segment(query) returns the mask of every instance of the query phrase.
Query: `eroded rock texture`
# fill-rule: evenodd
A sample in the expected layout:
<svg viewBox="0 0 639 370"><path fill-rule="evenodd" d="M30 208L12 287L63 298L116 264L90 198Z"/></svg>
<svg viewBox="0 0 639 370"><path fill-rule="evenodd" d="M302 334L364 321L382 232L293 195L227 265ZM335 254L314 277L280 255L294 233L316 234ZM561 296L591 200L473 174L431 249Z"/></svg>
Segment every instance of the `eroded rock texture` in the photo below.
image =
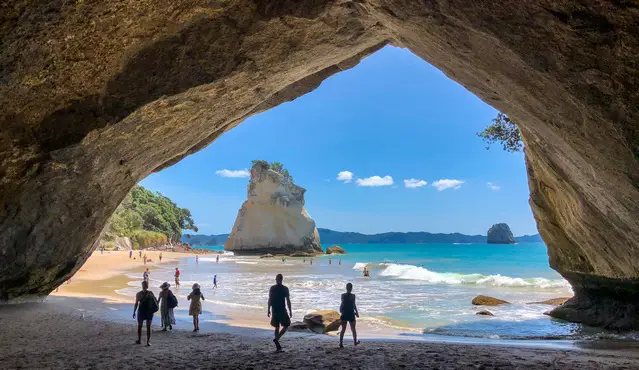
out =
<svg viewBox="0 0 639 370"><path fill-rule="evenodd" d="M247 199L242 205L239 211L231 233L225 243L224 249L238 255L290 254L314 255L323 254L318 231L315 222L310 216L304 207L305 202L304 195L307 190L296 185L288 178L277 172L267 168L258 163L251 168L251 175L247 189Z"/></svg>
<svg viewBox="0 0 639 370"><path fill-rule="evenodd" d="M491 226L487 232L487 244L512 244L516 243L515 239L509 227L506 223L499 223Z"/></svg>
<svg viewBox="0 0 639 370"><path fill-rule="evenodd" d="M639 137L637 121L639 114L639 9L634 1L405 0L297 1L112 0L98 1L5 2L0 10L0 253L0 296L4 299L44 295L79 268L94 247L106 220L130 188L151 172L165 167L204 147L249 116L313 90L324 78L355 65L360 59L388 43L406 47L518 122L525 141L532 207L542 236L549 247L550 264L573 284L577 296L555 311L557 316L611 327L639 328L639 312L628 309L639 300Z"/></svg>

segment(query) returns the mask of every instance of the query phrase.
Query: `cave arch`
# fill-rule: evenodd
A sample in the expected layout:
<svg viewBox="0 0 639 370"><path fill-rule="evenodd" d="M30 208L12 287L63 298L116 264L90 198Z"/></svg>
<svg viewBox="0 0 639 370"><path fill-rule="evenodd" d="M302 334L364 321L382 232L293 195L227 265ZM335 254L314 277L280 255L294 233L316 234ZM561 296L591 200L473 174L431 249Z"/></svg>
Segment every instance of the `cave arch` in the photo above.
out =
<svg viewBox="0 0 639 370"><path fill-rule="evenodd" d="M301 1L233 0L227 1L179 0L167 6L163 2L122 0L97 3L22 3L8 6L0 18L0 129L0 298L8 300L45 295L78 269L87 258L111 213L132 186L150 173L163 168L200 149L248 117L311 91L329 76L350 67L388 43L407 48L519 123L526 146L531 207L549 251L550 265L572 283L577 296L554 312L554 316L595 325L619 328L639 328L639 132L639 73L635 67L639 56L639 8L631 2L563 1L445 1L379 0Z"/></svg>

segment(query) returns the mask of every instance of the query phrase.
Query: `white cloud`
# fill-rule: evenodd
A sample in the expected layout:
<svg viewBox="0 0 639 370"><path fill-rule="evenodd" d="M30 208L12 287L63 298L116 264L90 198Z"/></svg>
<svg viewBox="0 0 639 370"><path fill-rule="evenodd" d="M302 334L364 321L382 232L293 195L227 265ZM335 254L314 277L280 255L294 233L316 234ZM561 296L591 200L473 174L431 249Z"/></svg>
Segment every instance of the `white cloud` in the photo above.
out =
<svg viewBox="0 0 639 370"><path fill-rule="evenodd" d="M234 170L222 169L224 170L219 170L215 172L218 176L229 178L243 178L250 177L250 173L247 169L241 170Z"/></svg>
<svg viewBox="0 0 639 370"><path fill-rule="evenodd" d="M412 179L407 179L403 180L404 182L404 186L407 188L417 188L422 187L427 185L427 182L423 180L411 178Z"/></svg>
<svg viewBox="0 0 639 370"><path fill-rule="evenodd" d="M494 183L488 182L486 184L489 189L495 191L496 191L500 190L500 186L496 185L492 184Z"/></svg>
<svg viewBox="0 0 639 370"><path fill-rule="evenodd" d="M352 180L354 175L352 172L348 171L340 171L337 176L337 180L342 181L345 183L350 183Z"/></svg>
<svg viewBox="0 0 639 370"><path fill-rule="evenodd" d="M433 188L434 186L439 191L443 191L449 189L455 189L455 190L460 188L464 182L465 181L453 179L441 179L432 183Z"/></svg>
<svg viewBox="0 0 639 370"><path fill-rule="evenodd" d="M382 177L378 176L374 176L362 179L357 179L356 182L358 186L369 187L388 186L393 185L393 181L392 177L387 175L387 176Z"/></svg>

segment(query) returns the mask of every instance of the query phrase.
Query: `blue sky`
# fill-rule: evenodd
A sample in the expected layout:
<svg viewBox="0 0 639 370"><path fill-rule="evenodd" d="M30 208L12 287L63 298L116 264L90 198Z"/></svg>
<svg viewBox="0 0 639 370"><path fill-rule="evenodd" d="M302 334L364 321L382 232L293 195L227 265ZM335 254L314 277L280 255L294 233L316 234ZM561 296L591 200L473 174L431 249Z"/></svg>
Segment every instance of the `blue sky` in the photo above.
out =
<svg viewBox="0 0 639 370"><path fill-rule="evenodd" d="M284 162L299 186L306 188L306 208L319 226L336 230L369 233L395 231L460 232L470 234L485 234L491 224L507 221L515 235L537 233L536 225L527 201L529 195L523 153L506 153L497 145L486 151L484 142L475 134L489 124L496 111L433 67L404 49L387 47L362 61L357 67L329 78L311 93L250 118L221 137L207 148L142 181L141 185L170 197L179 205L190 209L202 234L230 232L239 208L246 197L247 178L222 177L216 171L248 169L253 158ZM351 182L336 180L343 170L352 173ZM406 188L404 180L411 180L414 187Z"/></svg>

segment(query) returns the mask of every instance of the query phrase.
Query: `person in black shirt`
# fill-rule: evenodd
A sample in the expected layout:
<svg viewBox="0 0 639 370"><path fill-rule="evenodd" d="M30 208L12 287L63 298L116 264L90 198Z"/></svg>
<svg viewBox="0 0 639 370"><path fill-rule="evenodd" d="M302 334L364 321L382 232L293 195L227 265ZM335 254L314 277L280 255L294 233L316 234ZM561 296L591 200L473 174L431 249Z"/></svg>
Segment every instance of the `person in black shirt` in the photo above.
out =
<svg viewBox="0 0 639 370"><path fill-rule="evenodd" d="M290 319L292 316L291 304L289 294L289 289L282 284L283 278L282 274L278 274L276 277L276 285L271 286L269 293L267 317L271 317L271 324L275 329L274 333L275 337L273 341L277 347L277 352L281 352L282 350L279 340L285 333L290 325ZM285 300L288 307L288 314L285 305ZM280 325L282 328L280 331Z"/></svg>
<svg viewBox="0 0 639 370"><path fill-rule="evenodd" d="M340 311L341 315L341 320L342 324L340 336L340 348L343 348L343 339L346 329L347 323L351 324L350 325L354 341L354 344L357 346L361 342L357 340L356 323L356 317L360 317L358 311L356 304L356 298L354 294L352 294L352 290L353 286L349 282L346 286L347 293L342 294L341 299Z"/></svg>

